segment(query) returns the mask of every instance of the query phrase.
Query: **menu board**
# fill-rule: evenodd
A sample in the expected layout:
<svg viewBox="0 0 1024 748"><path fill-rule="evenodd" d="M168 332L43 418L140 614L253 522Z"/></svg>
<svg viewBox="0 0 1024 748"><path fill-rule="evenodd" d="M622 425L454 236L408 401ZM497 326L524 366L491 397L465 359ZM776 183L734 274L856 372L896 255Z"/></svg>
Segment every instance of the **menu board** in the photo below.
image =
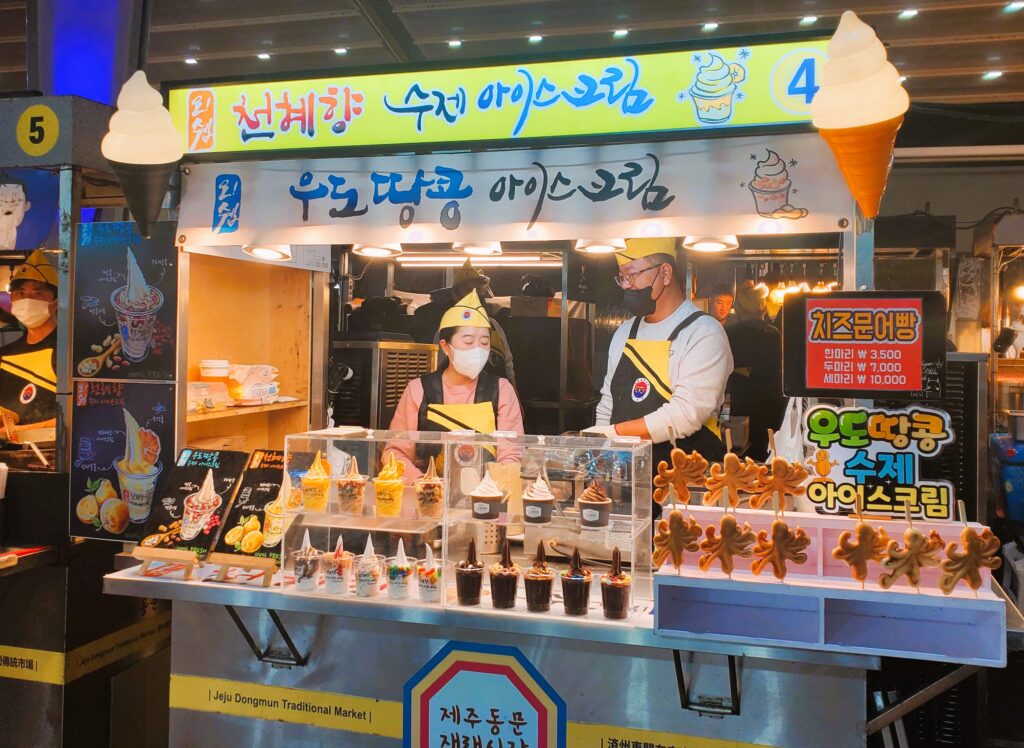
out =
<svg viewBox="0 0 1024 748"><path fill-rule="evenodd" d="M784 390L788 396L885 398L891 400L933 400L942 398L945 384L945 300L940 292L839 292L835 293L790 295L786 298L783 315L784 363Z"/></svg>
<svg viewBox="0 0 1024 748"><path fill-rule="evenodd" d="M248 456L245 452L204 450L186 448L180 452L174 465L161 482L140 544L145 547L157 547L191 551L203 558L212 544L233 496L241 474L248 461ZM208 473L212 473L213 493L204 497L202 487Z"/></svg>
<svg viewBox="0 0 1024 748"><path fill-rule="evenodd" d="M175 222L160 222L154 225L151 239L144 239L138 233L135 222L80 224L75 264L75 322L72 336L73 376L77 378L130 379L172 381L176 379L177 281L177 249L174 243Z"/></svg>
<svg viewBox="0 0 1024 748"><path fill-rule="evenodd" d="M142 537L144 524L152 512L158 483L165 472L165 459L173 455L175 388L174 384L104 381L75 381L73 388L74 416L72 426L70 485L71 519L70 534L74 536L119 541L136 541Z"/></svg>
<svg viewBox="0 0 1024 748"><path fill-rule="evenodd" d="M252 453L233 501L224 519L218 539L212 550L216 552L268 558L280 561L283 524L283 506L277 501L283 479L284 469L284 453L280 451L257 450Z"/></svg>

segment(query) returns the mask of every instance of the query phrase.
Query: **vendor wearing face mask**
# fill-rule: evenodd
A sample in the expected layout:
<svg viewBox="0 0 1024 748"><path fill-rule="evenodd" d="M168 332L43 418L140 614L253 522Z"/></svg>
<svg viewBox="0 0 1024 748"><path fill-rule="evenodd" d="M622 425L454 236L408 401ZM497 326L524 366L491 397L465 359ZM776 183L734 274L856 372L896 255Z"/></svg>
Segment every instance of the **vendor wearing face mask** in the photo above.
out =
<svg viewBox="0 0 1024 748"><path fill-rule="evenodd" d="M445 313L440 322L439 345L449 363L444 368L409 382L398 404L390 426L392 431L449 431L468 430L489 434L497 430L522 434L524 430L519 400L514 387L506 378L495 376L483 371L489 357L491 329L486 311L474 289ZM429 458L440 452L436 446L392 442L387 449L406 464L405 478L407 482L417 477L426 469ZM500 462L503 456L499 447L497 458Z"/></svg>
<svg viewBox="0 0 1024 748"><path fill-rule="evenodd" d="M10 294L12 301L12 313L26 330L22 338L0 348L0 407L12 412L19 418L15 431L55 427L56 420L56 389L55 356L57 316L57 273L42 251L36 250L13 272L10 283ZM0 431L0 437L8 436Z"/></svg>
<svg viewBox="0 0 1024 748"><path fill-rule="evenodd" d="M624 305L635 316L622 323L610 342L608 369L596 415L596 424L587 432L640 437L654 442L653 465L667 459L672 446L699 451L708 461L718 461L725 455L717 419L733 364L727 334L713 316L699 310L687 297L676 264L676 244L674 238L627 239L625 252L616 255L620 270L615 282L624 290Z"/></svg>

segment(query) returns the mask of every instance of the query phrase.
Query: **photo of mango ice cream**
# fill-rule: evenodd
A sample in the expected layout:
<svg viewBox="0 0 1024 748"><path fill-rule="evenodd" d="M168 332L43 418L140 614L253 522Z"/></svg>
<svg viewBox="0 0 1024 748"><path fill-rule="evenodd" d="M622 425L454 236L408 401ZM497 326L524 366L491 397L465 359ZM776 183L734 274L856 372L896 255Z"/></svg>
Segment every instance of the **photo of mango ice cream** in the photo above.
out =
<svg viewBox="0 0 1024 748"><path fill-rule="evenodd" d="M127 507L130 520L134 523L144 523L149 515L157 478L162 469L159 464L160 442L159 437L153 431L141 427L137 421L127 409L123 409L126 441L124 457L114 463L120 487L121 500Z"/></svg>
<svg viewBox="0 0 1024 748"><path fill-rule="evenodd" d="M301 484L304 507L306 511L315 512L323 512L327 510L330 492L330 466L327 460L322 459L321 452L317 451L311 466L301 479Z"/></svg>
<svg viewBox="0 0 1024 748"><path fill-rule="evenodd" d="M395 517L401 513L403 495L405 487L404 478L405 464L395 459L393 452L389 452L387 460L377 476L373 481L376 498L376 509L378 517Z"/></svg>
<svg viewBox="0 0 1024 748"><path fill-rule="evenodd" d="M697 120L703 124L721 124L729 121L733 113L733 103L738 84L746 79L746 69L737 63L727 63L718 53L710 52L706 63L699 66L695 79L689 90L689 94L694 103Z"/></svg>

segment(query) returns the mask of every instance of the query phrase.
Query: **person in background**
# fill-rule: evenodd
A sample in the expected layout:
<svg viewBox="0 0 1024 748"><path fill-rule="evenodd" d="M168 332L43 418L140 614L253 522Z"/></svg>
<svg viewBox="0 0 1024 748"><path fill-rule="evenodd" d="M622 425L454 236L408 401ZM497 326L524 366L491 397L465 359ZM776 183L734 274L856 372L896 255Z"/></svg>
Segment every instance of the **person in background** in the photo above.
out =
<svg viewBox="0 0 1024 748"><path fill-rule="evenodd" d="M486 311L476 291L472 290L441 317L438 343L445 357L435 372L410 381L401 397L390 425L392 431L454 431L465 430L487 433L498 431L524 433L522 414L516 390L507 378L495 376L483 370L491 352L492 330ZM406 463L405 479L409 483L425 471L430 458L440 455L440 445L391 442L384 453L393 452L396 458ZM518 459L519 451L503 450L499 444L497 455L498 462Z"/></svg>
<svg viewBox="0 0 1024 748"><path fill-rule="evenodd" d="M733 287L729 284L722 283L717 285L713 288L709 298L709 313L720 323L724 326L731 324L735 317L729 314L733 308L734 300Z"/></svg>
<svg viewBox="0 0 1024 748"><path fill-rule="evenodd" d="M615 281L624 291L624 304L634 317L625 321L614 334L609 349L607 374L596 413L596 424L585 432L640 437L654 442L653 466L668 458L672 447L677 446L688 451L696 449L709 461L722 460L725 451L717 421L733 361L725 331L712 316L698 309L685 295L682 277L677 268L676 243L674 238L627 239L625 252L615 255L620 269Z"/></svg>
<svg viewBox="0 0 1024 748"><path fill-rule="evenodd" d="M782 342L780 332L765 319L766 295L757 289L752 281L747 280L737 289L735 305L735 320L727 326L726 330L735 368L728 381L728 390L730 401L730 416L747 416L749 426L749 443L745 455L757 461L764 461L768 455L768 429L778 430L784 416L786 402L782 388Z"/></svg>
<svg viewBox="0 0 1024 748"><path fill-rule="evenodd" d="M10 283L11 311L26 331L23 337L0 348L0 406L19 418L15 432L56 427L56 398L57 378L55 370L55 357L57 318L57 273L42 251L36 250L13 272ZM10 438L16 435L0 433L0 437Z"/></svg>

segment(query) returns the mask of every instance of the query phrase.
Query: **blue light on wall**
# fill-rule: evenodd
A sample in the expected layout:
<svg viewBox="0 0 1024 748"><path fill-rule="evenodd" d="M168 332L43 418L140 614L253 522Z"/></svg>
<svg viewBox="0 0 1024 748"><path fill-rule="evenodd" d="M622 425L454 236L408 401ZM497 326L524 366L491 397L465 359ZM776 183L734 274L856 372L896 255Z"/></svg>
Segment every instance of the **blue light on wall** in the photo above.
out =
<svg viewBox="0 0 1024 748"><path fill-rule="evenodd" d="M49 55L50 81L43 79L44 93L56 95L75 95L112 105L128 70L129 42L137 37L133 30L133 2L129 0L47 0L40 3L40 56ZM42 43L48 38L49 45Z"/></svg>

